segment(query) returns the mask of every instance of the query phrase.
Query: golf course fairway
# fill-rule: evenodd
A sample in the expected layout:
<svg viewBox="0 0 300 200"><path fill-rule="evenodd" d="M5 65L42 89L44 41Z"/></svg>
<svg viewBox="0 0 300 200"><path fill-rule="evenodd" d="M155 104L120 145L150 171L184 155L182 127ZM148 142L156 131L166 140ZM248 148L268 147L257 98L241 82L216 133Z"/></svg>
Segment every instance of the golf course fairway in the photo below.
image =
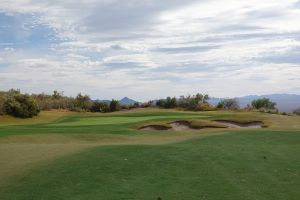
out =
<svg viewBox="0 0 300 200"><path fill-rule="evenodd" d="M32 119L15 119L4 116L0 118L0 200L116 200L120 199L141 200L282 200L300 200L300 117L283 115L254 112L215 111L209 112L189 112L159 109L144 109L140 110L107 114L77 113L54 111L42 112L40 116ZM142 126L152 125L169 126L170 122L185 120L191 122L198 129L188 130L140 130ZM220 120L224 120L242 123L259 122L263 123L262 128L236 128L220 126L214 126Z"/></svg>

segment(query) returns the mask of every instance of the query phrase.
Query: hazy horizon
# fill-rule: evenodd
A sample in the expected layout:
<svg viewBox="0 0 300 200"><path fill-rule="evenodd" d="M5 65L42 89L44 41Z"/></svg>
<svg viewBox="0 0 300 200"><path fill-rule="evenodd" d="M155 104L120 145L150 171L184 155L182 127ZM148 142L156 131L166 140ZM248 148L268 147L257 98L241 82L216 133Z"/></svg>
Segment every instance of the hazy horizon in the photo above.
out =
<svg viewBox="0 0 300 200"><path fill-rule="evenodd" d="M18 88L27 93L50 93L54 90L63 91L69 96L74 96L79 92L88 94L94 99L120 99L126 96L135 100L144 101L169 96L175 96L199 93L207 93L213 97L238 97L250 95L283 94L300 94L300 1L296 0L275 1L269 0L264 1L252 0L245 1L231 0L226 1L216 0L189 0L185 1L173 0L160 1L156 0L147 0L143 1L133 0L124 1L118 0L55 1L45 0L1 0L0 8L0 90L7 90L11 88Z"/></svg>

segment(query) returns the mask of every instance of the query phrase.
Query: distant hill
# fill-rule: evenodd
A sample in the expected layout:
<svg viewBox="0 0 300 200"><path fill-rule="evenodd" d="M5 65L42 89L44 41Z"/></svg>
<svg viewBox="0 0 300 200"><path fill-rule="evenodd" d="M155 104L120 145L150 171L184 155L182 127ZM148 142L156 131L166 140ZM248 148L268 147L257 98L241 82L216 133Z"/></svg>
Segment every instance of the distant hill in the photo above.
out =
<svg viewBox="0 0 300 200"><path fill-rule="evenodd" d="M269 95L259 95L261 96L255 95L251 95L237 98L241 107L244 107L248 105L246 104L251 104L251 101L255 99L262 98L268 98L277 103L277 108L278 108L280 112L291 112L295 110L296 108L300 108L300 95L288 94L271 94ZM211 98L209 101L211 104L216 105L222 98Z"/></svg>
<svg viewBox="0 0 300 200"><path fill-rule="evenodd" d="M133 105L136 103L140 103L136 101L127 97L125 97L120 100L119 101L120 105L126 105L124 106ZM111 100L94 100L96 101L105 103L110 104Z"/></svg>
<svg viewBox="0 0 300 200"><path fill-rule="evenodd" d="M108 104L110 104L111 101L109 100L93 100L96 102L100 102Z"/></svg>
<svg viewBox="0 0 300 200"><path fill-rule="evenodd" d="M134 103L138 103L138 102L134 100L127 97L122 98L124 99L119 100L119 103L122 105L127 105L125 106L136 104Z"/></svg>

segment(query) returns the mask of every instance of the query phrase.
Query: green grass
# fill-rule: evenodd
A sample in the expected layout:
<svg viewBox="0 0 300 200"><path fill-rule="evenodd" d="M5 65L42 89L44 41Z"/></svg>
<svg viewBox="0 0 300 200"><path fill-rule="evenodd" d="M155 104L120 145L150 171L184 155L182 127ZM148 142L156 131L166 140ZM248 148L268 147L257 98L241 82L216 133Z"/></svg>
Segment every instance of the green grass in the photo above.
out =
<svg viewBox="0 0 300 200"><path fill-rule="evenodd" d="M138 112L136 113L130 113L110 114L86 115L68 116L60 118L48 123L25 125L4 126L0 126L0 137L15 135L36 134L80 134L120 134L124 135L129 134L138 134L136 129L134 125L141 123L152 122L165 120L190 119L196 118L197 119L205 118L210 117L204 114L191 113L177 112L179 113L169 112L156 113L158 112L142 113Z"/></svg>
<svg viewBox="0 0 300 200"><path fill-rule="evenodd" d="M39 114L39 116L31 118L24 119L20 118L16 118L11 116L1 116L0 114L0 128L1 126L14 125L19 125L23 124L25 125L32 124L36 124L47 123L54 120L58 119L65 116L69 116L76 115L76 113L74 113L62 110L57 110L53 111L44 111Z"/></svg>
<svg viewBox="0 0 300 200"><path fill-rule="evenodd" d="M249 131L224 135L207 137L203 139L174 144L158 146L128 146L102 147L57 160L38 169L32 170L30 174L8 185L0 191L1 199L57 199L72 199L76 200L83 199L103 199L107 200L124 199L151 200L159 198L166 199L181 199L198 200L203 199L222 200L226 199L231 200L249 199L266 200L270 199L275 200L298 200L300 196L300 132L259 132L253 133Z"/></svg>
<svg viewBox="0 0 300 200"><path fill-rule="evenodd" d="M246 112L182 112L171 110L142 110L144 111L124 112L108 114L68 113L47 112L36 118L27 120L12 119L8 117L0 117L0 200L36 200L93 199L115 200L119 199L156 200L159 196L163 200L176 200L180 199L199 200L236 200L245 199L270 200L300 200L300 117ZM262 121L267 124L269 128L250 130L233 129L227 130L222 128L204 129L193 131L139 131L139 127L150 124L165 124L178 120L189 120L196 126L216 125L212 120L231 120L243 122L256 121Z"/></svg>

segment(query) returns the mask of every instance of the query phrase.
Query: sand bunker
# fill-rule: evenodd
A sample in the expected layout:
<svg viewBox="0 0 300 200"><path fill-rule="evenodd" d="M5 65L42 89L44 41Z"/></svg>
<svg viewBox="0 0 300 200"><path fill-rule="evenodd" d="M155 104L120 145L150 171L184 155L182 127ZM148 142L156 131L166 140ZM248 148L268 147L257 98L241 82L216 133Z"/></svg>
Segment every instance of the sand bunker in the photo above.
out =
<svg viewBox="0 0 300 200"><path fill-rule="evenodd" d="M187 121L181 120L183 121L176 121L169 123L165 125L149 125L141 127L140 130L167 130L180 131L189 130L193 130L190 126L191 123Z"/></svg>
<svg viewBox="0 0 300 200"><path fill-rule="evenodd" d="M216 120L213 122L216 122L220 124L226 125L229 128L261 128L263 127L263 123L260 121L247 122L243 123L234 121L226 120Z"/></svg>
<svg viewBox="0 0 300 200"><path fill-rule="evenodd" d="M177 121L171 122L165 125L150 125L141 127L140 130L165 130L182 131L188 131L197 130L205 128L225 128L228 126L222 127L211 125L198 126L194 126L193 127L192 122L184 120L181 120Z"/></svg>
<svg viewBox="0 0 300 200"><path fill-rule="evenodd" d="M168 130L173 128L171 127L170 127L162 125L146 125L148 126L144 126L139 129L142 130Z"/></svg>
<svg viewBox="0 0 300 200"><path fill-rule="evenodd" d="M176 131L189 131L202 129L207 128L262 128L264 124L260 121L246 122L245 123L228 120L218 120L210 121L210 123L198 125L192 124L192 122L184 120L181 120L177 121L171 122L165 125L149 125L141 127L140 130L148 130L165 131L169 130Z"/></svg>
<svg viewBox="0 0 300 200"><path fill-rule="evenodd" d="M172 130L177 131L191 130L195 130L189 126L191 126L191 123L187 121L181 120L183 121L177 121L169 123L170 126L171 124Z"/></svg>

